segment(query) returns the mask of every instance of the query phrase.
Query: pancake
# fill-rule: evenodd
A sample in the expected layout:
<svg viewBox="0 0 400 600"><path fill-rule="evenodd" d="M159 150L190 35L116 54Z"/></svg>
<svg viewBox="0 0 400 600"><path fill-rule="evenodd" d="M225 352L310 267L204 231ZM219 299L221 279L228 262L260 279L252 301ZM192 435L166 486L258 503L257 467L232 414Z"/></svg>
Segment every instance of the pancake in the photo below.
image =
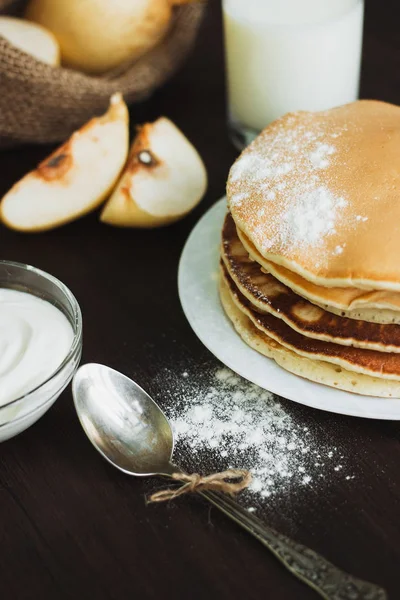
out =
<svg viewBox="0 0 400 600"><path fill-rule="evenodd" d="M372 291L360 290L356 288L345 288L323 287L309 282L299 275L262 257L247 237L237 227L237 233L243 245L252 259L262 266L265 272L272 274L277 279L298 294L320 307L335 314L349 318L384 324L396 323L400 325L400 296L399 292Z"/></svg>
<svg viewBox="0 0 400 600"><path fill-rule="evenodd" d="M400 352L400 325L383 325L358 321L334 315L314 305L300 297L270 274L263 273L259 265L250 258L246 250L239 239L233 219L228 212L223 227L221 256L228 273L238 289L247 299L255 310L264 313L268 313L282 320L293 329L304 336L343 345L385 352Z"/></svg>
<svg viewBox="0 0 400 600"><path fill-rule="evenodd" d="M400 384L392 380L385 380L347 371L332 364L303 357L282 346L255 327L248 317L236 307L230 295L228 287L221 277L220 286L220 298L224 310L237 332L246 344L261 354L273 360L287 371L311 381L353 393L388 398L400 398Z"/></svg>
<svg viewBox="0 0 400 600"><path fill-rule="evenodd" d="M314 113L302 111L286 115L268 126L241 155L231 168L227 186L228 201L232 215L237 225L264 258L291 271L319 286L346 288L352 287L370 290L400 291L400 204L399 200L400 178L400 107L382 102L364 100L326 111Z"/></svg>
<svg viewBox="0 0 400 600"><path fill-rule="evenodd" d="M347 370L379 378L400 381L400 354L386 353L345 346L305 337L292 329L282 320L277 318L270 314L262 314L255 311L250 303L237 288L224 267L222 267L222 273L234 303L252 322L256 327L283 346L301 356L313 359L331 363Z"/></svg>

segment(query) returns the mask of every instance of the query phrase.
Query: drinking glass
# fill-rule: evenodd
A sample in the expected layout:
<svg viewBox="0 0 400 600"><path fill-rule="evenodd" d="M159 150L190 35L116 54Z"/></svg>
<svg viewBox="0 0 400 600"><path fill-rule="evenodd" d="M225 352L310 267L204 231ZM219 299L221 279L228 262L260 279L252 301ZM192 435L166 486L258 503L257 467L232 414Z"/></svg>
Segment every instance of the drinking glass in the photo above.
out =
<svg viewBox="0 0 400 600"><path fill-rule="evenodd" d="M229 129L232 140L239 149L248 144L270 122L288 112L299 110L319 111L354 101L358 98L364 9L364 0L223 0L223 6L228 96Z"/></svg>

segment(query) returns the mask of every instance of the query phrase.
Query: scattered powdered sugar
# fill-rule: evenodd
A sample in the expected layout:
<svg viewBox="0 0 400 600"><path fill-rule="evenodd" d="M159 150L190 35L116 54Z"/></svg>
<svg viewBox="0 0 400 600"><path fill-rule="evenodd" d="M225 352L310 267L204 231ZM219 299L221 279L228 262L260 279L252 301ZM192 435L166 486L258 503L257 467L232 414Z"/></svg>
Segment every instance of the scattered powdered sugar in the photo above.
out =
<svg viewBox="0 0 400 600"><path fill-rule="evenodd" d="M249 489L243 494L247 505L256 503L277 494L285 494L306 486L318 486L324 479L328 481L339 473L342 479L352 479L353 475L347 472L345 457L326 440L321 444L316 444L308 427L296 422L277 397L239 377L227 368L220 368L203 379L201 384L192 381L187 371L183 372L180 383L174 380L171 389L165 389L172 399L166 412L173 428L177 444L174 457L178 463L181 453L190 455L193 467L202 473L230 468L245 468L251 471L253 479ZM164 386L168 388L168 377L164 377Z"/></svg>

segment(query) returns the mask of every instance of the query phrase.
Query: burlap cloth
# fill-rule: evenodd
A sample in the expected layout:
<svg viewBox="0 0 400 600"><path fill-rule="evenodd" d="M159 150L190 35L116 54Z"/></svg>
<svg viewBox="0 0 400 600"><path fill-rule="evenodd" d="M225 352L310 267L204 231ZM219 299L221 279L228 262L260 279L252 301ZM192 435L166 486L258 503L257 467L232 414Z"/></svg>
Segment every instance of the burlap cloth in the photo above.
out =
<svg viewBox="0 0 400 600"><path fill-rule="evenodd" d="M26 142L33 143L55 142L64 140L92 116L102 113L107 107L111 94L116 91L120 91L128 103L136 103L145 99L171 76L183 61L194 41L205 7L205 2L197 2L193 4L177 6L171 27L166 37L159 46L121 72L121 68L101 76L89 76L73 70L59 67L55 68L40 62L17 49L0 36L0 146L8 146ZM18 14L24 3L19 0L0 0L0 14Z"/></svg>

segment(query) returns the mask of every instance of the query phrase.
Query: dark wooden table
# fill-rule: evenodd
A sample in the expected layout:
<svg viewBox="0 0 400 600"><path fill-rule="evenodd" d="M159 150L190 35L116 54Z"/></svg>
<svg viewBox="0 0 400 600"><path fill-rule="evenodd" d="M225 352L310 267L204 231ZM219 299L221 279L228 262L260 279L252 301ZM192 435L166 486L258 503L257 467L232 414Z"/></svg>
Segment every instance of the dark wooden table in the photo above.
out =
<svg viewBox="0 0 400 600"><path fill-rule="evenodd" d="M1 445L0 460L0 596L3 600L70 599L239 599L311 599L317 596L287 574L263 547L214 510L193 498L185 498L175 504L145 507L144 496L156 483L132 479L111 468L92 448L78 424L69 388L44 418L20 436ZM165 406L170 402L163 389L162 369L211 368L218 364L193 334L182 313L178 299L176 280L178 259L188 233L202 213L223 194L228 169L236 154L226 136L223 57L219 4L212 1L195 51L182 71L144 106L130 110L133 123L165 114L175 121L195 144L206 161L210 180L207 196L195 212L175 226L153 232L115 229L100 224L94 215L59 230L35 236L21 235L2 229L0 239L1 257L31 263L56 275L72 289L81 304L84 320L84 360L107 363L135 378ZM400 598L400 458L398 423L370 421L331 415L282 401L296 420L307 425L317 442L329 436L346 457L355 478L351 484L340 482L289 499L279 494L265 504L264 519L280 530L317 550L346 570L385 586L393 599ZM397 0L367 0L361 95L400 103L400 44ZM5 192L11 184L46 155L50 148L26 147L0 153L0 192Z"/></svg>

